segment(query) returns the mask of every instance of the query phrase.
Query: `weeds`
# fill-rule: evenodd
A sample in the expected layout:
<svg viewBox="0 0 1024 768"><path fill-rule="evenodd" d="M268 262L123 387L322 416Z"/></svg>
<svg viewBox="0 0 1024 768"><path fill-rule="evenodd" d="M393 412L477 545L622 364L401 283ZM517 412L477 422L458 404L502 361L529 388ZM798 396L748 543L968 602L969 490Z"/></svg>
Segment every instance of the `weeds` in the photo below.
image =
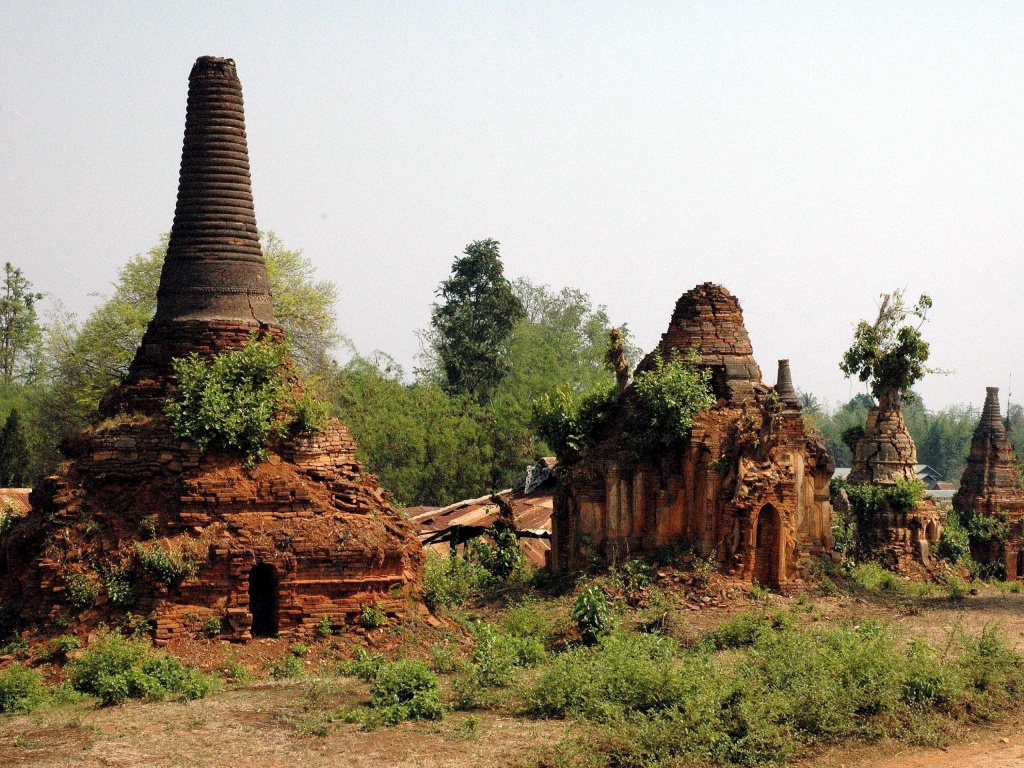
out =
<svg viewBox="0 0 1024 768"><path fill-rule="evenodd" d="M49 695L44 685L42 674L36 670L30 669L16 663L0 673L0 713L30 712L42 706L48 699Z"/></svg>
<svg viewBox="0 0 1024 768"><path fill-rule="evenodd" d="M188 668L177 659L153 649L143 640L123 638L118 632L103 631L78 659L72 660L67 666L69 684L77 691L99 697L104 705L118 704L130 698L162 699L171 693L184 700L199 698L215 688L215 679L197 670Z"/></svg>

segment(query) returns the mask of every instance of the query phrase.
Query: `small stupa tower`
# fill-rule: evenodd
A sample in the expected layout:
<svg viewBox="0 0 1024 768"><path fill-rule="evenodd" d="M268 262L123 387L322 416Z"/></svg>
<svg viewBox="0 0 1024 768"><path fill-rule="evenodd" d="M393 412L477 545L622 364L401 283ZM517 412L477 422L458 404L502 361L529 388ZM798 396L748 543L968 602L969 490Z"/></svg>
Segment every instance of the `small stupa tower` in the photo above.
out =
<svg viewBox="0 0 1024 768"><path fill-rule="evenodd" d="M280 338L283 334L275 319L266 266L260 245L252 195L241 83L233 60L208 56L198 58L190 73L185 128L175 214L157 294L157 309L134 359L126 382L105 399L101 409L109 415L120 410L148 412L160 407L171 374L171 360L195 352L208 356L240 347L253 333Z"/></svg>

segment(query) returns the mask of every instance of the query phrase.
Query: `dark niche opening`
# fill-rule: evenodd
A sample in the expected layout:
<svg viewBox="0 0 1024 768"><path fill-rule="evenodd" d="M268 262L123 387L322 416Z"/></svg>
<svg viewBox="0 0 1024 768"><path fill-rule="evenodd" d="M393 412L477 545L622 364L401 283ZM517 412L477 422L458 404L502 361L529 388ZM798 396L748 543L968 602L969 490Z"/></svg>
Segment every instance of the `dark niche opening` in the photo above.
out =
<svg viewBox="0 0 1024 768"><path fill-rule="evenodd" d="M278 606L279 602L278 589L278 578L276 570L271 564L259 563L252 568L249 575L249 606L252 617L251 633L253 637L276 637L278 633Z"/></svg>

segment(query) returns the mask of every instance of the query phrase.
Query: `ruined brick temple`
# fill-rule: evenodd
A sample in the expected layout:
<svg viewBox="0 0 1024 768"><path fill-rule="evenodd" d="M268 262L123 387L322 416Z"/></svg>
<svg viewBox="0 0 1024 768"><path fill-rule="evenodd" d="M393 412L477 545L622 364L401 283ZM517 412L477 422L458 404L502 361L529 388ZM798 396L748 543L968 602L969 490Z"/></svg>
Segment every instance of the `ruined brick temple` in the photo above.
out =
<svg viewBox="0 0 1024 768"><path fill-rule="evenodd" d="M874 513L871 518L858 520L858 556L883 560L889 567L906 572L915 572L919 564L929 564L932 550L941 537L943 515L937 504L927 495L910 510L899 510L888 507ZM917 454L915 445L904 421L899 394L892 391L879 398L878 404L869 411L863 434L855 446L852 468L847 479L852 484L869 483L881 486L894 486L901 481L916 481Z"/></svg>
<svg viewBox="0 0 1024 768"><path fill-rule="evenodd" d="M104 420L64 444L68 460L60 473L44 480L32 494L33 512L10 533L0 550L0 581L6 606L19 608L21 623L43 632L105 621L117 625L127 614L151 618L158 643L219 623L221 636L241 641L254 636L304 636L323 622L338 628L357 621L363 606L375 604L391 615L407 612L422 575L423 553L412 528L389 506L389 496L355 460L356 446L345 427L336 421L316 434L293 434L269 446L269 459L247 470L238 456L218 451L203 452L172 437L162 406L173 382L172 359L195 352L207 356L238 348L254 334L279 340L284 334L277 324L257 233L251 190L241 88L232 60L202 56L192 68L176 211L158 293L158 305L124 383L102 401Z"/></svg>
<svg viewBox="0 0 1024 768"><path fill-rule="evenodd" d="M584 567L595 555L610 559L664 549L692 549L697 556L713 559L723 572L776 587L802 577L811 558L831 549L829 483L835 466L820 435L805 427L787 360L780 361L776 387L764 384L745 328L739 302L723 287L706 282L681 296L668 327L658 347L637 368L642 371L655 364L655 357L698 350L700 365L710 370L716 405L697 415L685 445L648 460L636 460L624 446L614 420L595 446L583 453L578 463L564 470L555 496L552 541L552 565L560 570Z"/></svg>
<svg viewBox="0 0 1024 768"><path fill-rule="evenodd" d="M986 551L972 551L974 558L986 563L1003 562L1009 579L1024 579L1024 491L1017 465L1017 457L1000 413L998 387L988 387L982 415L973 435L969 454L959 489L953 499L954 509L963 517L1002 517L1009 525L1009 534L1005 539L990 542Z"/></svg>

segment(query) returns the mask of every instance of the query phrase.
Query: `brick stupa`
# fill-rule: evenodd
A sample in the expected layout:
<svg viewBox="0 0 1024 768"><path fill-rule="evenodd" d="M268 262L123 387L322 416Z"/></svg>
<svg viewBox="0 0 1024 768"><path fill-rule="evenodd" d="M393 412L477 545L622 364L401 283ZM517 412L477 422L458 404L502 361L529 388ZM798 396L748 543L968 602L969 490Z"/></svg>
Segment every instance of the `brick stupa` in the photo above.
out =
<svg viewBox="0 0 1024 768"><path fill-rule="evenodd" d="M635 554L674 549L712 560L721 571L741 579L779 588L803 578L812 559L832 548L829 483L835 467L821 435L804 424L788 361L780 361L776 388L762 383L738 300L723 287L707 282L682 295L658 348L639 365L638 371L650 370L657 354L664 358L696 352L698 365L711 371L716 405L696 415L689 438L679 447L642 459L632 455L622 440L624 417L621 405L591 449L584 451L576 463L563 468L554 501L552 563L557 570L583 569L596 555L611 561ZM628 386L622 396L627 402L632 393Z"/></svg>
<svg viewBox="0 0 1024 768"><path fill-rule="evenodd" d="M269 459L247 470L237 455L212 450L203 452L172 437L162 407L173 381L172 359L195 352L207 356L239 348L253 334L280 338L258 239L250 186L241 89L232 60L202 56L191 72L177 208L158 293L158 307L124 383L103 400L102 411L110 417L65 444L68 460L60 474L45 479L32 493L32 512L0 544L0 581L4 605L30 634L85 630L102 622L121 626L133 616L150 618L157 643L170 642L204 628L234 641L259 636L309 637L323 623L337 630L358 621L363 607L374 604L391 616L416 610L424 556L412 528L389 504L389 496L355 459L356 446L345 427L334 420L321 432L291 434L269 446Z"/></svg>
<svg viewBox="0 0 1024 768"><path fill-rule="evenodd" d="M1000 414L998 387L988 387L982 415L973 436L966 466L961 479L960 487L953 499L953 506L961 516L1004 516L1010 525L1010 535L1006 540L992 542L987 550L973 552L974 556L984 562L1004 562L1008 578L1015 579L1024 578L1024 539L1022 521L1024 514L1024 491L1017 465L1017 457Z"/></svg>
<svg viewBox="0 0 1024 768"><path fill-rule="evenodd" d="M898 571L914 574L931 561L931 549L940 541L942 526L942 513L934 500L926 496L910 510L900 510L886 507L858 521L857 557L875 559ZM901 481L917 482L916 468L917 458L916 446L905 423L898 393L892 392L880 397L878 405L869 410L863 434L855 446L853 465L847 479L850 484L870 484L891 488Z"/></svg>

